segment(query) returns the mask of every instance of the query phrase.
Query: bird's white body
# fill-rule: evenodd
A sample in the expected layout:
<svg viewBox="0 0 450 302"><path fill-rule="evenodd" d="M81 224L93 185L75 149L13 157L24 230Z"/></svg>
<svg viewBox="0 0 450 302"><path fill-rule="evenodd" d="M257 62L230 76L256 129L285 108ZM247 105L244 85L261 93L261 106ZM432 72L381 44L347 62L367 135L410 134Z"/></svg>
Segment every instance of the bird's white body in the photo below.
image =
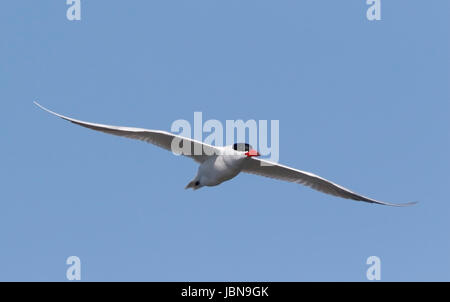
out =
<svg viewBox="0 0 450 302"><path fill-rule="evenodd" d="M34 102L37 106L50 113L80 126L114 135L141 140L155 145L178 154L173 148L181 143L183 147L187 146L189 150L201 150L200 154L196 154L188 152L182 154L193 159L200 164L197 175L185 188L192 188L195 190L205 186L215 186L235 177L241 172L248 173L305 185L322 192L344 198L378 204L394 206L401 206L410 205L414 203L396 204L383 202L363 196L312 173L296 169L276 163L266 161L255 157L260 156L257 151L252 149L250 145L243 143L239 143L223 147L214 146L188 138L182 137L165 131L144 129L140 128L115 126L86 122L67 117L49 110Z"/></svg>
<svg viewBox="0 0 450 302"><path fill-rule="evenodd" d="M193 189L197 189L206 186L215 186L220 184L225 181L229 180L233 178L239 174L244 166L247 157L239 154L231 155L227 155L225 151L232 151L230 150L225 150L226 147L222 147L223 151L218 155L214 155L209 158L199 166L197 174L193 181L190 182L187 187L192 187Z"/></svg>

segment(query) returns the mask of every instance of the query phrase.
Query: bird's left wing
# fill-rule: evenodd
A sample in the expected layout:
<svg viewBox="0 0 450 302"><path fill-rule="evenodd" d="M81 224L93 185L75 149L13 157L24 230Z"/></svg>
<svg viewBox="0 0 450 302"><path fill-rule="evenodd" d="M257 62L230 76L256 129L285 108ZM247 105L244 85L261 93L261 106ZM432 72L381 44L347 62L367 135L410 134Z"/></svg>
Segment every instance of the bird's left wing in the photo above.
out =
<svg viewBox="0 0 450 302"><path fill-rule="evenodd" d="M35 102L34 103L40 108L50 113L80 126L110 134L139 140L150 143L175 153L179 153L183 150L188 151L180 154L190 157L200 163L204 162L210 155L218 154L219 150L214 146L207 144L188 138L173 134L169 132L157 130L151 130L139 128L115 126L86 122L61 115L50 110ZM177 145L177 150L172 149L173 142L176 147Z"/></svg>
<svg viewBox="0 0 450 302"><path fill-rule="evenodd" d="M400 204L389 203L376 200L363 196L314 174L279 164L256 158L248 158L242 172L259 175L267 177L301 184L305 185L322 192L343 198L391 206L406 206L415 204L415 202Z"/></svg>

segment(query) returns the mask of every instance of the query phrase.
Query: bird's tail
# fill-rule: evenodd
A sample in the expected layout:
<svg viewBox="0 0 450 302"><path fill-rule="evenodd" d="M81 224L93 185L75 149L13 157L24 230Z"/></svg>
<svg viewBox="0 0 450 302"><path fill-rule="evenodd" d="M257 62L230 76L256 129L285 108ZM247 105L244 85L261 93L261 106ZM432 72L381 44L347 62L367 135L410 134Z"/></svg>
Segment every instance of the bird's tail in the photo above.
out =
<svg viewBox="0 0 450 302"><path fill-rule="evenodd" d="M196 179L193 180L186 185L185 189L193 188L191 189L196 190L200 188L201 187L199 181Z"/></svg>

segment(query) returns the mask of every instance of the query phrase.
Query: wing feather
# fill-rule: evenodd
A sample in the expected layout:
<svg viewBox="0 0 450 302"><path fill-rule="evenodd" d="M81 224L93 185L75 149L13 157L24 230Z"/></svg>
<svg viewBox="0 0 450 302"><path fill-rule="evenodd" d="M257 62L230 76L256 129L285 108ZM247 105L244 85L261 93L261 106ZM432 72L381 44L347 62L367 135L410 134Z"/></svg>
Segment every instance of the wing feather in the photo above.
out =
<svg viewBox="0 0 450 302"><path fill-rule="evenodd" d="M312 173L295 169L279 164L256 158L249 158L246 163L242 171L243 172L286 181L300 184L311 187L311 188L321 192L343 198L391 206L408 206L416 203L415 202L399 204L383 202L363 196L341 186L323 178Z"/></svg>
<svg viewBox="0 0 450 302"><path fill-rule="evenodd" d="M114 135L143 141L152 144L170 151L172 151L172 141L177 138L180 145L185 147L185 150L190 150L190 152L183 153L181 154L191 158L200 163L204 162L211 154L218 154L219 150L214 146L200 142L199 141L184 137L164 131L130 127L114 126L87 122L71 118L52 111L35 102L34 103L39 107L45 111L66 120L83 127L102 132ZM190 144L190 146L186 146L186 144Z"/></svg>

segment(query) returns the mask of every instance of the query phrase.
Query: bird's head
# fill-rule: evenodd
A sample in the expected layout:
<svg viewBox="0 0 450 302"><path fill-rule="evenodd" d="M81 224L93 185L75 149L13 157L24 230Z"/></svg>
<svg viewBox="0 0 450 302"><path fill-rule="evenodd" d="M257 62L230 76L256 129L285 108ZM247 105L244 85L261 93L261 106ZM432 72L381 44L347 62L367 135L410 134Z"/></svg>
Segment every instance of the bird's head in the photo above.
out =
<svg viewBox="0 0 450 302"><path fill-rule="evenodd" d="M241 153L247 157L253 157L260 156L259 152L252 148L252 146L246 143L236 143L231 146L231 148L234 150L240 153Z"/></svg>

